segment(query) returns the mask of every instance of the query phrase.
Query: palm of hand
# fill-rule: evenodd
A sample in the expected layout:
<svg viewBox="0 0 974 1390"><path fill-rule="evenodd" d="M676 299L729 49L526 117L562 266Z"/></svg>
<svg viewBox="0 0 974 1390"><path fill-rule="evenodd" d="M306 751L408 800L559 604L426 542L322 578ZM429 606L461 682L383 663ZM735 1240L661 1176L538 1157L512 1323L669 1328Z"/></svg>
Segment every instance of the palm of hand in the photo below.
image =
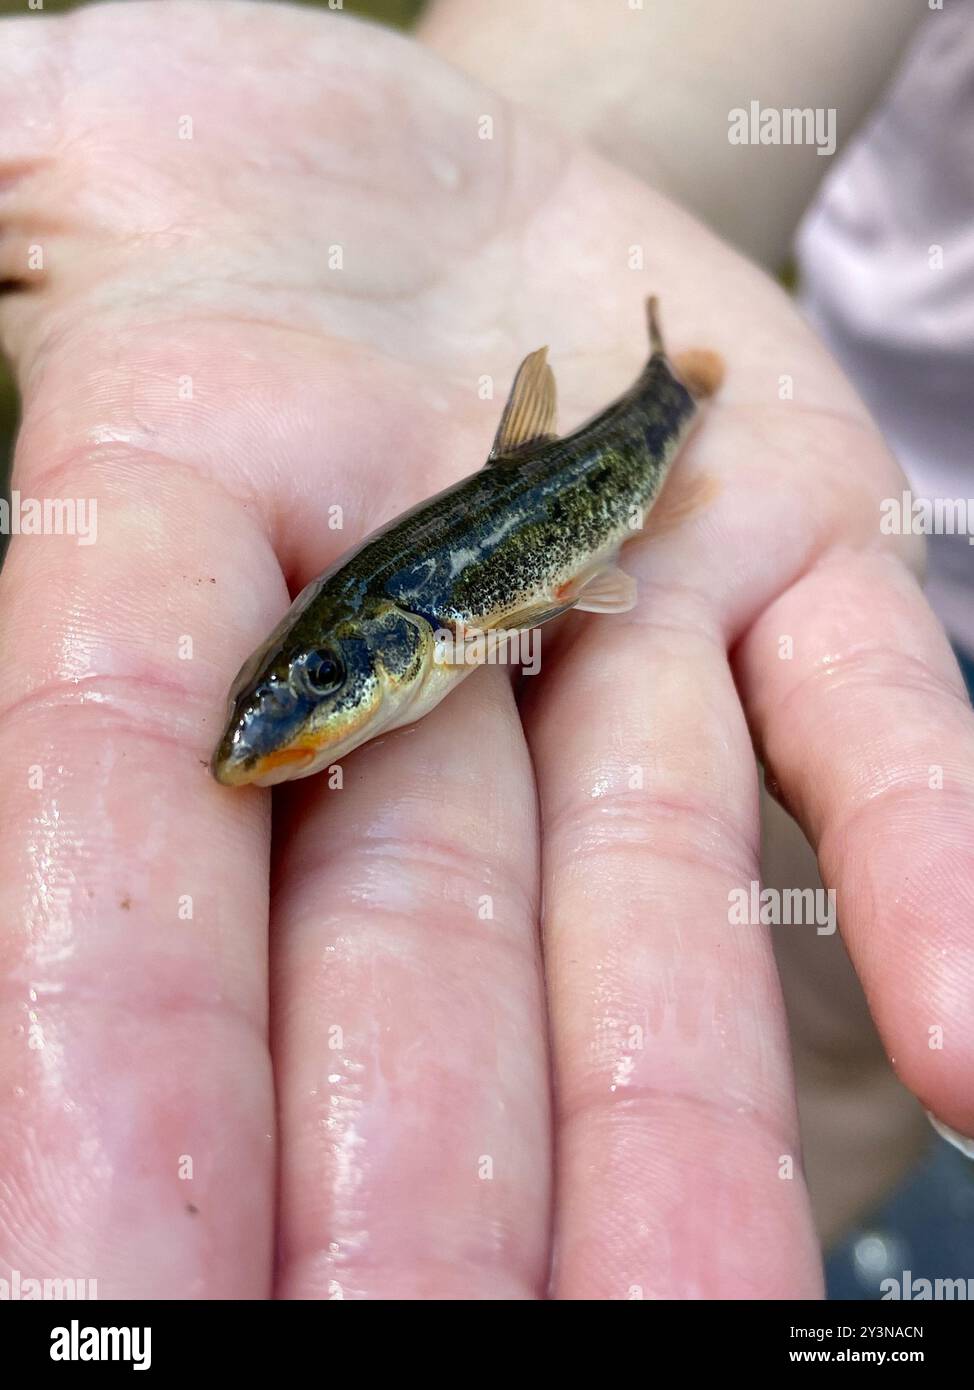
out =
<svg viewBox="0 0 974 1390"><path fill-rule="evenodd" d="M954 1124L969 1042L932 1055L920 1025L930 1014L968 1035L942 952L949 922L908 890L910 870L955 881L965 853L956 807L919 777L966 730L948 650L906 569L911 543L878 536L878 498L898 491L897 474L853 393L774 287L682 214L595 158L557 143L412 45L353 23L274 8L128 6L78 14L59 53L34 21L19 22L18 69L0 105L5 123L28 85L56 119L17 126L17 174L1 197L10 273L27 241L48 246L44 282L5 302L3 328L24 380L25 417L15 482L23 494L96 497L98 544L15 543L5 570L4 757L45 770L40 792L18 776L4 788L7 1004L39 1043L6 1033L3 1168L44 1175L7 1205L2 1245L99 1273L102 1295L537 1297L548 1285L552 1152L558 1152L556 1296L814 1293L818 1269L800 1170L783 1016L765 930L728 925L728 891L758 877L757 775L744 710L791 805L815 840L876 1016L910 1086ZM479 673L424 722L353 754L338 789L319 776L280 794L267 953L269 798L217 788L205 771L230 676L301 585L374 525L482 462L516 362L549 341L566 429L619 392L641 362L643 295L658 290L672 346L711 345L727 357L729 382L682 466L714 481L712 502L670 533L626 549L642 597L626 618L576 619L555 639L520 716L502 673ZM928 826L910 865L896 830ZM273 1270L275 1097L280 1190ZM547 981L536 942L543 889Z"/></svg>

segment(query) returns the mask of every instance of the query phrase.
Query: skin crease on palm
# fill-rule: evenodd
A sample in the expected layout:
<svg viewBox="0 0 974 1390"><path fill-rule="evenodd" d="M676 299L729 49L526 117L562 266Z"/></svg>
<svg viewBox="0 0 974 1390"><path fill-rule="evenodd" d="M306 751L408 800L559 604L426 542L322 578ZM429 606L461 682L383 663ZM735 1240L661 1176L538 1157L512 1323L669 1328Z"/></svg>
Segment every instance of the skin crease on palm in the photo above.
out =
<svg viewBox="0 0 974 1390"><path fill-rule="evenodd" d="M952 1126L973 1133L974 727L948 643L919 593L915 542L878 535L879 498L898 494L902 479L856 396L777 287L678 209L609 164L536 125L414 43L337 15L275 7L131 4L0 25L0 279L30 282L3 298L0 327L25 397L14 484L23 495L97 498L98 541L15 538L3 571L0 1120L0 1273L97 1277L100 1297L584 1298L817 1296L821 1277L800 1160L785 1020L766 929L728 926L728 891L758 877L758 781L752 736L814 844L886 1048L905 1084ZM303 584L369 529L483 462L516 363L549 342L565 430L624 389L644 359L643 298L658 291L671 347L711 346L727 360L727 383L682 460L682 485L707 478L711 500L677 526L626 548L641 596L631 615L574 618L551 638L519 712L503 672L480 672L422 722L350 755L340 792L323 775L277 792L270 895L270 794L220 788L205 770L232 675ZM45 269L25 272L28 247L41 244ZM780 375L794 378L794 401L779 400Z"/></svg>

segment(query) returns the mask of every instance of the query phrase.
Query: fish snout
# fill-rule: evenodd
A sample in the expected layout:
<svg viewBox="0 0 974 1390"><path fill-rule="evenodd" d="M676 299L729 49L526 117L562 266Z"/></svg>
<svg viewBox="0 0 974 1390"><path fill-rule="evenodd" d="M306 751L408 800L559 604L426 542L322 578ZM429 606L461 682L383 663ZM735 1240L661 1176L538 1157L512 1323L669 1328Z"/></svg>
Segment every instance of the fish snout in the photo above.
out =
<svg viewBox="0 0 974 1390"><path fill-rule="evenodd" d="M312 762L319 750L302 743L276 743L248 738L246 726L238 722L228 728L214 754L211 763L211 771L216 780L226 786L260 785L269 786L295 776Z"/></svg>
<svg viewBox="0 0 974 1390"><path fill-rule="evenodd" d="M231 700L226 726L211 761L211 770L216 780L226 786L267 785L292 775L313 756L313 752L301 744L303 716L296 693L284 682L274 679Z"/></svg>
<svg viewBox="0 0 974 1390"><path fill-rule="evenodd" d="M231 727L225 732L211 759L210 769L215 779L223 785L232 786L245 785L253 781L259 757L243 737L240 729Z"/></svg>

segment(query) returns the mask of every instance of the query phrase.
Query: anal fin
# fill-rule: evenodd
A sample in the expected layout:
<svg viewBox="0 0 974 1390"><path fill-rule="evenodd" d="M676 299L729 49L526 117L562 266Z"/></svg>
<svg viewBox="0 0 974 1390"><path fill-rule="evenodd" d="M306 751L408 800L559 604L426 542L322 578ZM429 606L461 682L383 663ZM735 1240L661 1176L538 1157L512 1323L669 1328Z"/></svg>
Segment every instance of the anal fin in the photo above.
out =
<svg viewBox="0 0 974 1390"><path fill-rule="evenodd" d="M720 493L720 484L715 477L701 473L685 481L679 470L668 478L660 495L653 505L646 519L645 530L648 535L659 537L679 528L683 523L701 513Z"/></svg>
<svg viewBox="0 0 974 1390"><path fill-rule="evenodd" d="M550 599L543 599L506 615L498 621L497 628L505 632L535 628L572 610L596 613L622 613L633 609L637 598L637 585L634 578L610 561L582 574L561 586ZM487 629L488 639L493 633L499 640L503 640L497 630Z"/></svg>

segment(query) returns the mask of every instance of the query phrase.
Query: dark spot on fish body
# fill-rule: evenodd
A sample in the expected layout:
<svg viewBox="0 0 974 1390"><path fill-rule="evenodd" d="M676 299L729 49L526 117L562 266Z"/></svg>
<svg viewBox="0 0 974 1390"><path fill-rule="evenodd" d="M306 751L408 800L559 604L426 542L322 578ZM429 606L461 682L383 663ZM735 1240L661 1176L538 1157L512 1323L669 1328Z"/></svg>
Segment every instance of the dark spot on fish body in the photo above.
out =
<svg viewBox="0 0 974 1390"><path fill-rule="evenodd" d="M632 391L570 436L528 445L480 470L404 515L365 542L346 568L345 589L366 573L368 591L426 619L434 628L464 621L472 625L517 608L520 599L582 567L589 557L626 532L634 506L652 503L696 404L662 358L654 358ZM393 641L388 659L402 663L405 653L396 654Z"/></svg>
<svg viewBox="0 0 974 1390"><path fill-rule="evenodd" d="M518 527L481 560L470 564L457 576L453 589L453 600L458 609L474 618L500 614L517 608L572 563L573 550L572 537L578 534L578 527L566 500L559 502L560 520L549 511Z"/></svg>
<svg viewBox="0 0 974 1390"><path fill-rule="evenodd" d="M422 644L420 634L414 623L395 612L385 616L377 629L375 640L375 655L390 675L404 679L414 672L422 657Z"/></svg>
<svg viewBox="0 0 974 1390"><path fill-rule="evenodd" d="M662 414L657 417L651 417L645 420L643 426L643 440L646 450L656 460L661 457L672 440L673 432L673 420L667 420Z"/></svg>

